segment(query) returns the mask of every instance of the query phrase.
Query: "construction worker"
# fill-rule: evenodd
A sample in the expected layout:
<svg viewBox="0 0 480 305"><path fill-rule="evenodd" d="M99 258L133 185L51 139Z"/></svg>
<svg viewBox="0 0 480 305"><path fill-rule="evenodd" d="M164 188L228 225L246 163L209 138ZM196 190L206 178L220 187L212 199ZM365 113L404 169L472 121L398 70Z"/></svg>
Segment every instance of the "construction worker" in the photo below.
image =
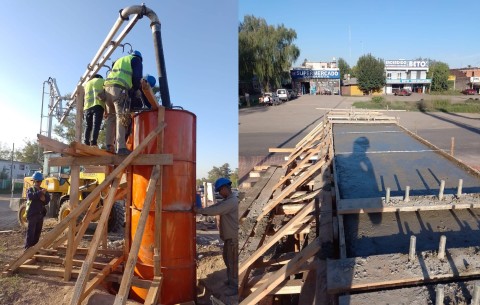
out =
<svg viewBox="0 0 480 305"><path fill-rule="evenodd" d="M93 146L97 146L97 141L103 117L105 106L105 102L104 79L100 74L96 74L92 79L85 83L84 87L85 89L84 106L84 110L86 126L84 136L84 144Z"/></svg>
<svg viewBox="0 0 480 305"><path fill-rule="evenodd" d="M225 295L229 296L238 294L238 198L232 193L231 186L232 182L226 178L219 178L215 183L215 192L218 192L222 196L223 200L209 207L201 208L194 207L194 212L200 214L212 216L215 215L220 215L220 219L219 230L220 238L224 241L223 256L224 261L227 268L227 277Z"/></svg>
<svg viewBox="0 0 480 305"><path fill-rule="evenodd" d="M50 202L50 194L44 189L40 186L43 180L43 174L40 172L35 172L32 177L34 185L27 190L27 198L26 209L28 225L26 235L25 250L35 245L38 241L40 237L41 232L43 225L43 219L46 214L46 210L45 206Z"/></svg>
<svg viewBox="0 0 480 305"><path fill-rule="evenodd" d="M132 54L122 57L115 61L113 67L104 84L106 96L107 119L106 120L106 137L107 151L114 152L114 144L116 144L116 153L120 155L128 155L130 152L126 147L125 131L131 120L130 114L129 95L130 90L135 91L139 89L143 71L142 56L139 51L134 51Z"/></svg>

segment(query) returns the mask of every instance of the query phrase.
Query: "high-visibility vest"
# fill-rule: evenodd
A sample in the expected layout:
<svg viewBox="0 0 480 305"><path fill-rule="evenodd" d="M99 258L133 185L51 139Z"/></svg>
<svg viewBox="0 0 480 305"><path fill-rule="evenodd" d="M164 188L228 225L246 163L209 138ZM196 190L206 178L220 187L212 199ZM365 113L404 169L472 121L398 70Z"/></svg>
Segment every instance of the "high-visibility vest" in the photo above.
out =
<svg viewBox="0 0 480 305"><path fill-rule="evenodd" d="M99 105L105 108L105 101L101 100L99 96L100 93L104 90L103 85L104 87L104 79L100 78L94 78L90 80L84 85L85 90L84 105L84 110L86 110L93 107L94 106Z"/></svg>
<svg viewBox="0 0 480 305"><path fill-rule="evenodd" d="M128 55L118 59L115 63L104 84L106 86L119 85L128 90L132 88L132 78L133 72L131 64L133 57L132 55Z"/></svg>

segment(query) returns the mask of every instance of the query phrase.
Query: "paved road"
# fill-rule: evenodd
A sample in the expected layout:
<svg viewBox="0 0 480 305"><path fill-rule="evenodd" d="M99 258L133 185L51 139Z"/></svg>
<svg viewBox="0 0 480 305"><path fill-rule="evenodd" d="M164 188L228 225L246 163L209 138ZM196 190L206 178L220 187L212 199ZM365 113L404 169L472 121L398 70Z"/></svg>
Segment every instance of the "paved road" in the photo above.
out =
<svg viewBox="0 0 480 305"><path fill-rule="evenodd" d="M19 229L20 227L17 221L17 213L16 211L12 211L9 206L11 197L10 195L0 195L0 231L9 230ZM19 195L14 195L14 198L18 198L21 196Z"/></svg>
<svg viewBox="0 0 480 305"><path fill-rule="evenodd" d="M278 162L286 154L268 154L269 147L292 147L323 119L325 111L318 108L350 108L353 102L361 100L369 100L369 97L315 96L308 95L278 106L264 107L257 107L239 110L239 172L240 178L245 177L254 165ZM390 115L400 118L400 124L442 149L450 151L451 137L455 137L455 156L471 166L480 168L480 114L461 114L435 113L405 112L389 112ZM430 99L434 97L415 94L409 97L401 97L389 96L388 99L417 101L421 98ZM455 97L454 100L460 100L465 97Z"/></svg>

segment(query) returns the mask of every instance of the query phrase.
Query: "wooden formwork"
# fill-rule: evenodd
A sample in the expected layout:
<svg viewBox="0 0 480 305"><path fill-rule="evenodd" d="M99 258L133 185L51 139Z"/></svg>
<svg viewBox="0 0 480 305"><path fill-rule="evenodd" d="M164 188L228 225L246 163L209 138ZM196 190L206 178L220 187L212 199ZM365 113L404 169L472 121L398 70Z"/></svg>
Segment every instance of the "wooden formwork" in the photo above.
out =
<svg viewBox="0 0 480 305"><path fill-rule="evenodd" d="M158 110L158 126L127 156L118 156L96 148L87 146L80 143L83 110L83 87L79 86L77 90L76 137L74 142L69 145L38 135L39 144L45 149L61 153L62 157L49 159L50 165L71 166L71 180L70 203L73 208L70 213L32 247L27 249L20 257L6 265L3 271L3 276L17 272L62 277L66 281L77 278L70 305L78 305L97 287L104 282L117 282L120 286L115 298L115 305L126 303L131 285L149 290L144 304L156 304L160 293L162 278L160 262L162 195L156 195L154 262L154 278L150 280L140 279L133 274L148 213L155 191L159 194L162 186L161 172L163 166L173 164L172 154L163 154L164 107L159 106L147 86L141 86L154 109ZM134 239L130 240L130 220L132 177L131 165L148 165L154 167L147 187L145 200ZM113 250L107 248L107 222L114 202L121 198L126 198L126 211L125 240L123 249ZM105 180L99 185L82 201L78 201L79 174L81 165L100 165L107 166ZM99 217L93 237L86 248L80 248L79 245L89 224ZM151 141L157 138L158 154L143 155L142 152ZM119 187L122 176L126 181L126 186ZM98 205L101 195L103 199L103 205ZM81 222L77 222L80 215L84 215Z"/></svg>
<svg viewBox="0 0 480 305"><path fill-rule="evenodd" d="M326 300L326 285L319 289L316 284L318 275L324 273L326 265L316 256L323 244L333 242L324 240L331 230L331 196L328 190L329 184L328 174L331 156L331 125L326 120L317 126L294 147L280 150L289 154L285 163L260 169L260 179L246 192L245 199L240 203L239 210L240 227L239 236L240 259L239 270L241 304L255 304L259 302L272 302L275 296L297 294L302 304L314 304L315 298L322 295Z"/></svg>

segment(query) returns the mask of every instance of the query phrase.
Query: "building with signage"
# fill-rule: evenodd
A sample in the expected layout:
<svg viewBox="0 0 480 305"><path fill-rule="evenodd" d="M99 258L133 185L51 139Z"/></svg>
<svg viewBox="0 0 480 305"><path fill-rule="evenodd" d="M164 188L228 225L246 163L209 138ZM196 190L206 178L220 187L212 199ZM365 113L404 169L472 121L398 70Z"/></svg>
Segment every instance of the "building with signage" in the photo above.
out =
<svg viewBox="0 0 480 305"><path fill-rule="evenodd" d="M431 83L431 79L427 79L427 73L429 69L429 64L428 60L408 60L401 59L397 60L385 60L385 67L386 79L385 94L392 94L399 89L408 89L414 92L421 93L425 93Z"/></svg>
<svg viewBox="0 0 480 305"><path fill-rule="evenodd" d="M296 90L300 95L305 94L310 94L314 95L321 94L340 94L340 71L337 67L335 60L331 62L306 62L300 67L291 69L290 74L292 82L292 89Z"/></svg>
<svg viewBox="0 0 480 305"><path fill-rule="evenodd" d="M469 89L475 89L478 94L480 87L480 68L476 67L469 67L465 68L455 69L450 69L450 73L455 76L455 84L454 89L460 90Z"/></svg>

